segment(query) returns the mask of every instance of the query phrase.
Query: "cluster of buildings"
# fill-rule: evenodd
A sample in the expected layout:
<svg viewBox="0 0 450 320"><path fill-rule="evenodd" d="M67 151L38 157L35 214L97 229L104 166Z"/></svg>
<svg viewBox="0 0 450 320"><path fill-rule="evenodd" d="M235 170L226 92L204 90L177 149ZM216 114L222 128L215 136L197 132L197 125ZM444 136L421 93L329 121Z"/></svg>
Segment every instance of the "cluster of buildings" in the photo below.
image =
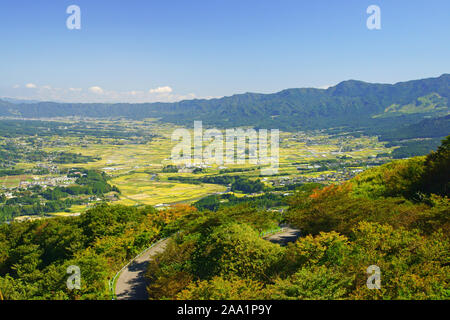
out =
<svg viewBox="0 0 450 320"><path fill-rule="evenodd" d="M192 173L197 170L204 170L202 169L212 168L212 166L204 164L185 164L187 165L179 166L178 167L178 173ZM224 166L223 168L225 168Z"/></svg>
<svg viewBox="0 0 450 320"><path fill-rule="evenodd" d="M345 169L333 172L329 172L312 177L301 176L293 177L285 176L287 177L278 177L275 179L270 180L273 186L277 187L281 187L295 184L306 183L313 183L336 182L340 182L345 181L351 179L365 170L359 169L353 169L351 170Z"/></svg>
<svg viewBox="0 0 450 320"><path fill-rule="evenodd" d="M29 188L35 186L40 186L44 188L48 187L65 186L75 183L76 178L70 178L66 176L61 176L59 177L47 177L43 179L36 177L33 178L33 181L21 181L19 184L19 188Z"/></svg>
<svg viewBox="0 0 450 320"><path fill-rule="evenodd" d="M32 169L35 171L39 171L40 169L47 170L49 173L54 174L58 174L59 172L59 170L57 166L56 165L48 164L41 164L41 163L36 165L36 169Z"/></svg>

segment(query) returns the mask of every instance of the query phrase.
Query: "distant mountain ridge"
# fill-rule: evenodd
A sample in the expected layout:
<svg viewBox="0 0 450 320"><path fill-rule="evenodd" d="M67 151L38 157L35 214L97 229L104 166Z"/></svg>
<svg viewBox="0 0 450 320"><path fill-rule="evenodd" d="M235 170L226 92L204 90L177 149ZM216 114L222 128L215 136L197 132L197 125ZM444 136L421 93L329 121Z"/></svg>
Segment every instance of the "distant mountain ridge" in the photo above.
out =
<svg viewBox="0 0 450 320"><path fill-rule="evenodd" d="M1 100L11 103L16 104L23 104L38 103L43 101L36 100L20 99L5 97L0 97L0 101Z"/></svg>
<svg viewBox="0 0 450 320"><path fill-rule="evenodd" d="M124 103L112 104L88 103L90 104L44 102L15 104L0 100L0 116L19 116L25 118L45 118L74 116L100 118L122 117L132 119L159 118L163 121L183 125L192 125L194 120L202 120L205 125L221 127L251 126L266 128L279 128L283 130L298 129L318 129L342 126L363 127L413 123L429 117L445 116L450 113L450 74L444 74L439 77L389 84L375 84L354 80L345 81L327 89L302 88L298 89L288 89L271 94L246 93L218 99L204 100L187 100L174 103L150 103L132 104Z"/></svg>

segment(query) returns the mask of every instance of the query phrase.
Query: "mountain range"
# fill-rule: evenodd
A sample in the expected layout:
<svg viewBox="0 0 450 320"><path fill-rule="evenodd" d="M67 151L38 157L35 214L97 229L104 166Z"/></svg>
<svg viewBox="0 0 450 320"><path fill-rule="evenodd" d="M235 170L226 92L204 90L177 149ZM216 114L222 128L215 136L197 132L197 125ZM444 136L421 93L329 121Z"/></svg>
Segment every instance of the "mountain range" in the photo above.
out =
<svg viewBox="0 0 450 320"><path fill-rule="evenodd" d="M172 103L142 103L138 104L122 103L60 103L52 102L22 103L0 100L0 117L39 118L66 117L118 118L120 117L132 119L158 118L165 122L169 122L181 125L192 126L194 120L202 120L205 125L222 127L252 126L258 128L278 128L284 130L319 129L341 127L364 128L369 130L375 128L392 128L415 123L428 118L441 117L450 114L450 74L444 74L439 77L389 84L376 84L353 80L345 81L327 89L304 88L298 89L288 89L274 94L245 93L217 99L205 99L188 100Z"/></svg>

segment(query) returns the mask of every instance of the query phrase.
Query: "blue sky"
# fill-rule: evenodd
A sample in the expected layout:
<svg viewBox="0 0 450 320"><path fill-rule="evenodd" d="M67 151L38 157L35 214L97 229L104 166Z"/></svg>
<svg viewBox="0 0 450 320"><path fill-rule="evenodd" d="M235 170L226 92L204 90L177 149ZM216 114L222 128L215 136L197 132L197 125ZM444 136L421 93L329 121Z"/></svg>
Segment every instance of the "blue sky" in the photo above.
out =
<svg viewBox="0 0 450 320"><path fill-rule="evenodd" d="M193 98L216 97L246 92L268 93L295 87L325 87L349 79L388 83L435 76L450 72L450 0L388 0L326 0L305 1L301 0L122 0L57 0L0 0L0 96L32 99L82 102L101 101L170 101ZM81 30L69 30L66 26L66 8L73 3L81 8ZM381 8L381 30L367 30L367 7L374 4Z"/></svg>

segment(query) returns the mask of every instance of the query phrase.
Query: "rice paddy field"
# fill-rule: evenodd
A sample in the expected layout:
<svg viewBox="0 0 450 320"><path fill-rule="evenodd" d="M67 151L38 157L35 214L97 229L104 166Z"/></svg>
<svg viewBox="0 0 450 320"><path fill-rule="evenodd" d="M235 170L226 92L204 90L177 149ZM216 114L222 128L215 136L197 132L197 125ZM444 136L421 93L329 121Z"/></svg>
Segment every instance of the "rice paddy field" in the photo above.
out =
<svg viewBox="0 0 450 320"><path fill-rule="evenodd" d="M118 187L121 192L119 199L116 203L127 205L153 205L170 204L182 202L192 202L211 194L227 191L225 186L210 184L191 184L167 179L172 176L180 176L197 178L206 175L218 175L220 169L227 168L256 169L243 172L222 174L246 176L255 178L260 176L261 170L265 165L249 164L225 164L220 166L211 162L200 174L186 173L168 173L162 172L163 167L172 164L171 155L172 148L178 143L171 140L172 133L177 127L152 121L148 122L127 122L122 120L113 124L126 130L137 127L157 134L146 143L133 143L133 140L91 137L74 137L54 136L50 137L43 149L48 152L67 152L100 158L100 160L79 164L57 164L61 168L82 167L88 169L96 169L106 172L110 178L109 183ZM299 164L306 164L323 160L331 160L344 156L356 160L374 159L377 155L392 152L374 137L335 137L319 132L296 133L280 132L279 165L279 175L294 177L303 175L307 177L315 177L325 172L300 173L297 168ZM17 187L21 181L29 181L33 180L33 175L0 177L0 186L7 188ZM87 206L76 205L70 208L70 212L61 212L54 215L72 215L85 211ZM17 168L29 169L34 165L27 163L18 163ZM102 126L108 126L107 121L102 121Z"/></svg>
<svg viewBox="0 0 450 320"><path fill-rule="evenodd" d="M19 186L21 182L29 182L33 180L33 175L27 175L29 174L25 175L21 175L11 176L0 177L0 186L6 188L14 188Z"/></svg>
<svg viewBox="0 0 450 320"><path fill-rule="evenodd" d="M122 193L122 199L116 202L127 205L134 205L139 204L148 205L169 204L188 201L193 201L201 198L207 195L226 191L226 187L212 184L203 184L199 185L174 182L151 181L151 175L145 173L134 173L129 175L125 175L111 180L111 183L118 186Z"/></svg>

